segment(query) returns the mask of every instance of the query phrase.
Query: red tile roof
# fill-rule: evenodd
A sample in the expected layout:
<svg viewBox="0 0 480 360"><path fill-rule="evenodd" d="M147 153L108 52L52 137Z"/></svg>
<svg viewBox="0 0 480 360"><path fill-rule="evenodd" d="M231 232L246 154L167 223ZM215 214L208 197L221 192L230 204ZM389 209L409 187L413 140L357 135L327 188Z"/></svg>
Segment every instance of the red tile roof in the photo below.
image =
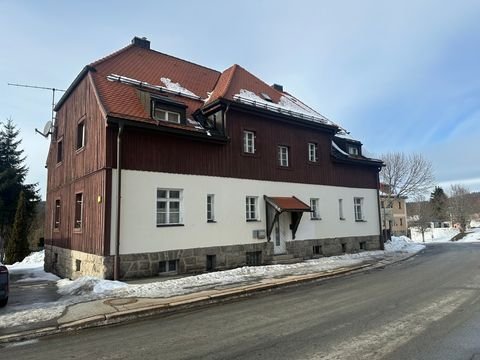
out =
<svg viewBox="0 0 480 360"><path fill-rule="evenodd" d="M268 200L275 205L282 211L311 211L310 207L306 204L297 198L293 196L291 197L268 197L267 200Z"/></svg>
<svg viewBox="0 0 480 360"><path fill-rule="evenodd" d="M275 89L256 77L240 66L235 64L221 73L215 70L143 47L132 44L93 63L86 69L91 71L92 79L102 103L108 115L149 123L156 123L147 112L141 101L137 87L120 82L108 81L107 76L114 74L147 83L151 85L165 87L160 78L166 78L197 95L201 99L194 99L173 94L167 95L174 100L183 103L187 106L187 117L192 118L192 113L201 108L219 99L235 100L232 97L243 89L250 91L261 97L263 93L268 95L274 103L278 103L281 97L288 94ZM75 86L75 81L56 107L60 108Z"/></svg>

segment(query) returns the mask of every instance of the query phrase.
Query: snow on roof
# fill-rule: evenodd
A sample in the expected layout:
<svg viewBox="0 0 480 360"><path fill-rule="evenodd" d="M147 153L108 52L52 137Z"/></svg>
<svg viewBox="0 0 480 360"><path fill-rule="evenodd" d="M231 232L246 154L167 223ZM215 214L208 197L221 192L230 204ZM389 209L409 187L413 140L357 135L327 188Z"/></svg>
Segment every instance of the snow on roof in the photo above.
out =
<svg viewBox="0 0 480 360"><path fill-rule="evenodd" d="M306 106L307 105L300 106L298 101L296 102L292 101L293 97L288 98L288 97L284 95L280 98L280 102L277 104L264 99L253 92L242 88L238 94L233 95L234 100L268 110L278 112L289 115L312 121L329 125L337 126L337 125Z"/></svg>
<svg viewBox="0 0 480 360"><path fill-rule="evenodd" d="M191 91L183 87L178 83L173 82L168 78L163 77L160 79L167 89L172 91L186 95L193 96L199 98L198 96Z"/></svg>
<svg viewBox="0 0 480 360"><path fill-rule="evenodd" d="M347 156L351 156L349 154L344 151L332 140L332 146L338 151L342 154Z"/></svg>
<svg viewBox="0 0 480 360"><path fill-rule="evenodd" d="M164 86L158 85L154 85L147 82L142 81L124 76L116 74L111 74L107 76L107 80L114 82L119 82L125 84L143 87L151 89L165 92L185 97L196 100L204 100L192 92L184 88L178 83L172 83L170 79L161 77L161 81L166 85Z"/></svg>

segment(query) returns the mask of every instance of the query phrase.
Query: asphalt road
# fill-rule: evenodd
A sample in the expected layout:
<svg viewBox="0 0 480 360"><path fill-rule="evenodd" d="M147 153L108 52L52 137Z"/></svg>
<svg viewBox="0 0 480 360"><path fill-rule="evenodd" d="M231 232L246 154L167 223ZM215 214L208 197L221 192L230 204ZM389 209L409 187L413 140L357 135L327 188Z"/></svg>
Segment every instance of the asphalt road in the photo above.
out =
<svg viewBox="0 0 480 360"><path fill-rule="evenodd" d="M480 359L480 244L440 244L431 246L414 258L379 270L277 290L232 302L164 317L157 317L113 327L84 330L73 334L55 336L0 349L0 359L265 359L412 359L431 360Z"/></svg>

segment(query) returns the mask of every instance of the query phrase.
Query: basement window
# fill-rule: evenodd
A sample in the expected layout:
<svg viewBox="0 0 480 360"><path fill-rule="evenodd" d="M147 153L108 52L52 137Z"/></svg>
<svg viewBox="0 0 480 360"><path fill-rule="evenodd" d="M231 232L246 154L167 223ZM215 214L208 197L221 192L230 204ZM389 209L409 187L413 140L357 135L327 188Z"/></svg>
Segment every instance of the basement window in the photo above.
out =
<svg viewBox="0 0 480 360"><path fill-rule="evenodd" d="M76 259L75 263L76 267L76 272L82 271L81 270L81 260L77 259Z"/></svg>
<svg viewBox="0 0 480 360"><path fill-rule="evenodd" d="M172 260L160 261L159 264L159 273L162 274L175 274L177 273L178 263L178 259L174 259L176 260Z"/></svg>
<svg viewBox="0 0 480 360"><path fill-rule="evenodd" d="M251 252L246 252L246 265L249 266L257 266L261 265L262 257L262 251L255 251Z"/></svg>
<svg viewBox="0 0 480 360"><path fill-rule="evenodd" d="M216 268L216 255L207 255L206 258L206 270L207 272L214 271Z"/></svg>
<svg viewBox="0 0 480 360"><path fill-rule="evenodd" d="M322 247L321 245L314 245L313 248L313 254L316 255L321 255L323 254Z"/></svg>
<svg viewBox="0 0 480 360"><path fill-rule="evenodd" d="M366 243L367 242L363 241L359 243L359 246L360 250L366 250Z"/></svg>

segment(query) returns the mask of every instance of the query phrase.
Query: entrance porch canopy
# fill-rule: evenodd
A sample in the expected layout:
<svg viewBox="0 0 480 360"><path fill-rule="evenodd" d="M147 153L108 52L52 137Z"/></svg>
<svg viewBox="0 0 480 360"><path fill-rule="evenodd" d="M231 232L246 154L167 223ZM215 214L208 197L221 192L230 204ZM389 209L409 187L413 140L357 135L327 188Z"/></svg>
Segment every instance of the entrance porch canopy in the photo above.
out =
<svg viewBox="0 0 480 360"><path fill-rule="evenodd" d="M291 213L291 221L290 228L292 231L292 239L295 239L295 235L302 216L304 212L312 212L311 208L306 204L294 196L290 197L269 197L264 195L266 206L267 237L270 241L272 231L276 221L281 213L286 212Z"/></svg>

